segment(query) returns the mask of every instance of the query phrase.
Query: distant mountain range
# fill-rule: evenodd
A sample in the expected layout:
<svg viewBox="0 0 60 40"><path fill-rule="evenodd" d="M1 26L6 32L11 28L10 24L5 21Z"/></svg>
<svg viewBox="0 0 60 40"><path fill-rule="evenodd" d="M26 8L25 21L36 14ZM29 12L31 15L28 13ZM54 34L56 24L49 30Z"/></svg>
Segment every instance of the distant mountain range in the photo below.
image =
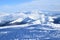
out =
<svg viewBox="0 0 60 40"><path fill-rule="evenodd" d="M57 16L60 16L60 11L25 11L25 12L6 13L5 15L4 13L2 15L0 15L0 26L4 26L4 25L10 25L11 22L15 22L11 24L26 24L27 23L33 22L37 20L40 20L41 23L48 22L50 20L47 18L56 16L57 17ZM18 18L19 20L17 20ZM28 22L29 20L30 22ZM0 13L1 14L1 13ZM46 19L47 19L47 20ZM16 20L17 20L17 21ZM18 21L19 21L19 22Z"/></svg>

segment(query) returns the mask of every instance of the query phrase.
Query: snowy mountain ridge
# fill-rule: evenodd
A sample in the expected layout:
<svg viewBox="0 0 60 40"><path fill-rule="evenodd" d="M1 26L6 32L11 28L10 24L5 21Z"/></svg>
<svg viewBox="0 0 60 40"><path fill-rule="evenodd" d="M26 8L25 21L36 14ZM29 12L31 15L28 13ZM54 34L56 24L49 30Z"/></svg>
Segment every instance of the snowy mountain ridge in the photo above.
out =
<svg viewBox="0 0 60 40"><path fill-rule="evenodd" d="M51 15L49 14L49 12L33 11L32 12L18 12L18 13L11 13L10 15L9 13L3 14L0 16L0 26L6 26L6 25L21 25L21 24L45 24L46 25L49 24L49 26L54 26L54 25L51 25L53 23L54 20L53 19L55 18L56 20L57 16L51 16L51 15L54 15L54 14L51 14ZM48 15L49 14L49 15ZM49 15L50 15L50 16ZM56 25L55 26L56 26Z"/></svg>

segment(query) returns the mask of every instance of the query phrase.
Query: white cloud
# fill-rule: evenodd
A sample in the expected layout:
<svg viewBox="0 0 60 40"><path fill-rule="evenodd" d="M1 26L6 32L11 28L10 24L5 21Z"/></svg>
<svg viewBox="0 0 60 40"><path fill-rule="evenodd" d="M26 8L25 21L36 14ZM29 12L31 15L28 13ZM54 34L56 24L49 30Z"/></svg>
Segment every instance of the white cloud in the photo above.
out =
<svg viewBox="0 0 60 40"><path fill-rule="evenodd" d="M0 8L1 9L5 11L12 11L25 10L36 10L34 9L45 10L56 11L60 11L60 4L59 0L34 0L31 2L23 3L23 4L11 5L5 5L1 7Z"/></svg>

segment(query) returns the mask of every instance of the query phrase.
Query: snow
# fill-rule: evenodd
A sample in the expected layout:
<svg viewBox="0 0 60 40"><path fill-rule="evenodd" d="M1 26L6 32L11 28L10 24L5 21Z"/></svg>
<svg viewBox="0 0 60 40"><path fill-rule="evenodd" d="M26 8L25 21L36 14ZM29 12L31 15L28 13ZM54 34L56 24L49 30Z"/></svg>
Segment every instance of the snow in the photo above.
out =
<svg viewBox="0 0 60 40"><path fill-rule="evenodd" d="M31 23L35 24L41 24L41 21L39 20L37 20Z"/></svg>
<svg viewBox="0 0 60 40"><path fill-rule="evenodd" d="M7 34L9 32L5 31L4 32L0 32L0 34Z"/></svg>
<svg viewBox="0 0 60 40"><path fill-rule="evenodd" d="M40 18L40 14L35 12L36 11L32 12L32 13L28 15L28 17L34 20L36 20Z"/></svg>
<svg viewBox="0 0 60 40"><path fill-rule="evenodd" d="M20 23L21 22L25 22L35 24L44 24L46 21L46 25L47 25L51 26L55 28L55 27L59 28L60 24L53 24L52 22L54 21L53 18L58 18L54 16L46 16L43 12L37 11L33 11L29 14L30 13L26 14L24 12L20 12L15 14L14 13L8 14L9 13L3 14L1 14L0 17L0 24L2 24L2 25L6 23L7 22L9 22L9 24L13 24L17 22ZM7 28L6 25L5 27ZM40 13L39 14L39 12L40 12ZM48 12L47 11L47 13L48 13ZM26 19L27 19L27 20L26 21ZM11 21L11 22L10 23L10 21ZM33 22L30 22L31 21ZM15 24L15 26L16 26L16 25Z"/></svg>
<svg viewBox="0 0 60 40"><path fill-rule="evenodd" d="M60 29L60 24L52 24L51 26L54 28L59 29Z"/></svg>
<svg viewBox="0 0 60 40"><path fill-rule="evenodd" d="M15 22L20 22L24 19L23 18L19 18L14 21L10 22L10 24L17 23Z"/></svg>
<svg viewBox="0 0 60 40"><path fill-rule="evenodd" d="M20 40L17 38L15 39L13 40Z"/></svg>

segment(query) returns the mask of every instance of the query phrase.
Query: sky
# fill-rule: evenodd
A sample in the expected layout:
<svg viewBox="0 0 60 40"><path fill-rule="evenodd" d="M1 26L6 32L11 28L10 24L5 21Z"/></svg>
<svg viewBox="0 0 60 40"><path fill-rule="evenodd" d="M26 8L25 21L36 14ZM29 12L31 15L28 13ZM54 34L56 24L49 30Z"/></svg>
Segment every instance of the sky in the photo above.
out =
<svg viewBox="0 0 60 40"><path fill-rule="evenodd" d="M23 3L33 1L31 0L0 0L0 5L15 5Z"/></svg>
<svg viewBox="0 0 60 40"><path fill-rule="evenodd" d="M36 10L36 9L41 10L54 11L60 11L60 0L0 0L0 12L12 12L23 11Z"/></svg>

